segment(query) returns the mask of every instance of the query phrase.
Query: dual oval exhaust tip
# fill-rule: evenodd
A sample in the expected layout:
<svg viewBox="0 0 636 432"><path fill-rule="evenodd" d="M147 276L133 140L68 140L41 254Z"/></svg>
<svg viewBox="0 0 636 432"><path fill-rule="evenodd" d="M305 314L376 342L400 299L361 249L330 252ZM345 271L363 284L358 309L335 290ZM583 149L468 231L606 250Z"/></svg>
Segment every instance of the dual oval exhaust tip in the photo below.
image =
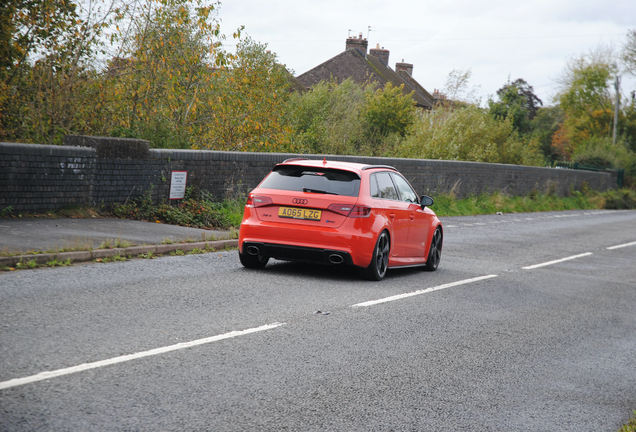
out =
<svg viewBox="0 0 636 432"><path fill-rule="evenodd" d="M333 264L341 264L344 262L344 258L341 255L337 254L330 254L328 258L329 262Z"/></svg>

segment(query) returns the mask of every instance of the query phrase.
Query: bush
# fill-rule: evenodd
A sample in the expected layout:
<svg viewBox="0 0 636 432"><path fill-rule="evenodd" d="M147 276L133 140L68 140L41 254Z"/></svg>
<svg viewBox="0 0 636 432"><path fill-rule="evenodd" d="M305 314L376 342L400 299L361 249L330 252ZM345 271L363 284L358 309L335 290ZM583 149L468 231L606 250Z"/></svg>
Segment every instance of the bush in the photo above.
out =
<svg viewBox="0 0 636 432"><path fill-rule="evenodd" d="M593 138L580 144L575 150L572 156L572 161L587 165L596 166L604 168L621 169L625 169L625 185L636 185L636 153L632 151L622 140L613 145L611 138Z"/></svg>
<svg viewBox="0 0 636 432"><path fill-rule="evenodd" d="M291 95L288 107L288 122L291 128L290 150L305 153L347 155L392 156L416 118L416 111L412 97L404 94L401 87L394 87L389 83L384 88L375 90L374 84L360 84L348 79L340 83L334 80L327 82L321 82L305 93Z"/></svg>
<svg viewBox="0 0 636 432"><path fill-rule="evenodd" d="M538 166L543 164L543 157L538 149L539 143L522 137L515 131L510 120L497 120L475 105L468 105L467 107L456 109L441 107L429 112L423 112L421 116L414 124L397 152L397 157L412 158L452 160L531 165Z"/></svg>
<svg viewBox="0 0 636 432"><path fill-rule="evenodd" d="M191 187L187 190L185 198L181 202L174 204L161 203L156 205L152 203L150 191L143 197L128 204L115 204L111 211L114 216L128 219L152 221L158 221L170 224L200 228L218 228L225 229L239 226L242 218L245 199L241 197L220 202L215 202L206 191L198 191Z"/></svg>
<svg viewBox="0 0 636 432"><path fill-rule="evenodd" d="M608 191L603 194L605 199L604 209L636 209L636 191L632 190L624 189L619 190L614 190Z"/></svg>
<svg viewBox="0 0 636 432"><path fill-rule="evenodd" d="M292 149L303 153L324 154L357 154L357 147L363 142L364 132L361 115L365 100L365 94L371 90L348 79L339 84L334 80L330 82L321 82L304 94L296 93L291 95L288 107L288 121L292 129Z"/></svg>

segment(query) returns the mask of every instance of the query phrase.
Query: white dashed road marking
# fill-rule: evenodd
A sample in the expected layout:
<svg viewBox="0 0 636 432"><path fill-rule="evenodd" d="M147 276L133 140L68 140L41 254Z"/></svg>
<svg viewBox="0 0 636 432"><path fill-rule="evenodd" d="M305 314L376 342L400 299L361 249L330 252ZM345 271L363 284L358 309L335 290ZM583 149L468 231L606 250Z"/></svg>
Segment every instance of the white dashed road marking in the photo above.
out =
<svg viewBox="0 0 636 432"><path fill-rule="evenodd" d="M142 358L166 353L209 343L272 329L284 325L284 323L275 323L240 331L234 331L219 335L164 347L127 355L116 357L109 359L56 370L43 372L38 374L23 378L18 378L7 381L0 382L0 390L57 377L97 368Z"/></svg>
<svg viewBox="0 0 636 432"><path fill-rule="evenodd" d="M612 250L621 248L625 247L634 246L636 245L636 242L630 242L632 243L628 243L615 246L605 248L608 250Z"/></svg>
<svg viewBox="0 0 636 432"><path fill-rule="evenodd" d="M351 307L363 307L370 306L378 304L402 299L439 290L480 281L492 278L497 277L497 275L488 275L479 277L463 280L425 289L416 291L409 293L401 294L377 300L370 301L356 304Z"/></svg>
<svg viewBox="0 0 636 432"><path fill-rule="evenodd" d="M534 265L525 267L521 267L524 269L529 270L551 265L571 260L583 257L592 255L591 251L586 253L585 253L560 259Z"/></svg>

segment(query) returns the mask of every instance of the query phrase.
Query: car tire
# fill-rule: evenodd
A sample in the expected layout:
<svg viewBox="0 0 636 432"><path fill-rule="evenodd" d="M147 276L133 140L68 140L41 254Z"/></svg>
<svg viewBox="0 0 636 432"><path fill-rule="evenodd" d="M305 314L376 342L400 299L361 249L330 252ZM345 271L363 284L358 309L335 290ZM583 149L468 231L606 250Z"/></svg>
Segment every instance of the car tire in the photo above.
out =
<svg viewBox="0 0 636 432"><path fill-rule="evenodd" d="M387 232L383 231L378 238L374 250L371 263L363 272L363 276L368 280L379 281L383 279L386 274L388 267L388 262L390 250L390 239Z"/></svg>
<svg viewBox="0 0 636 432"><path fill-rule="evenodd" d="M432 239L430 248L427 260L424 269L427 271L434 271L438 268L441 258L443 239L441 230L438 226L435 231Z"/></svg>
<svg viewBox="0 0 636 432"><path fill-rule="evenodd" d="M239 253L239 257L241 263L244 267L252 269L261 269L265 267L269 261L269 257L260 254L256 255L251 255L247 253Z"/></svg>

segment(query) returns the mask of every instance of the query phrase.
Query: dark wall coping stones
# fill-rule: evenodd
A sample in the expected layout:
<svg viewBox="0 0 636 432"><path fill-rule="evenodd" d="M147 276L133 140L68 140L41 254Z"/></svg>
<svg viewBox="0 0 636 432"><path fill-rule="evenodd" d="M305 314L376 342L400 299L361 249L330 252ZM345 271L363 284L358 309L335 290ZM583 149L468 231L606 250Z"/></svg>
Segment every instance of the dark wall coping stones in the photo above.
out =
<svg viewBox="0 0 636 432"><path fill-rule="evenodd" d="M89 147L95 149L97 158L104 159L149 159L150 155L150 142L145 140L127 138L111 137L100 137L77 135L65 135L64 140L65 146Z"/></svg>

